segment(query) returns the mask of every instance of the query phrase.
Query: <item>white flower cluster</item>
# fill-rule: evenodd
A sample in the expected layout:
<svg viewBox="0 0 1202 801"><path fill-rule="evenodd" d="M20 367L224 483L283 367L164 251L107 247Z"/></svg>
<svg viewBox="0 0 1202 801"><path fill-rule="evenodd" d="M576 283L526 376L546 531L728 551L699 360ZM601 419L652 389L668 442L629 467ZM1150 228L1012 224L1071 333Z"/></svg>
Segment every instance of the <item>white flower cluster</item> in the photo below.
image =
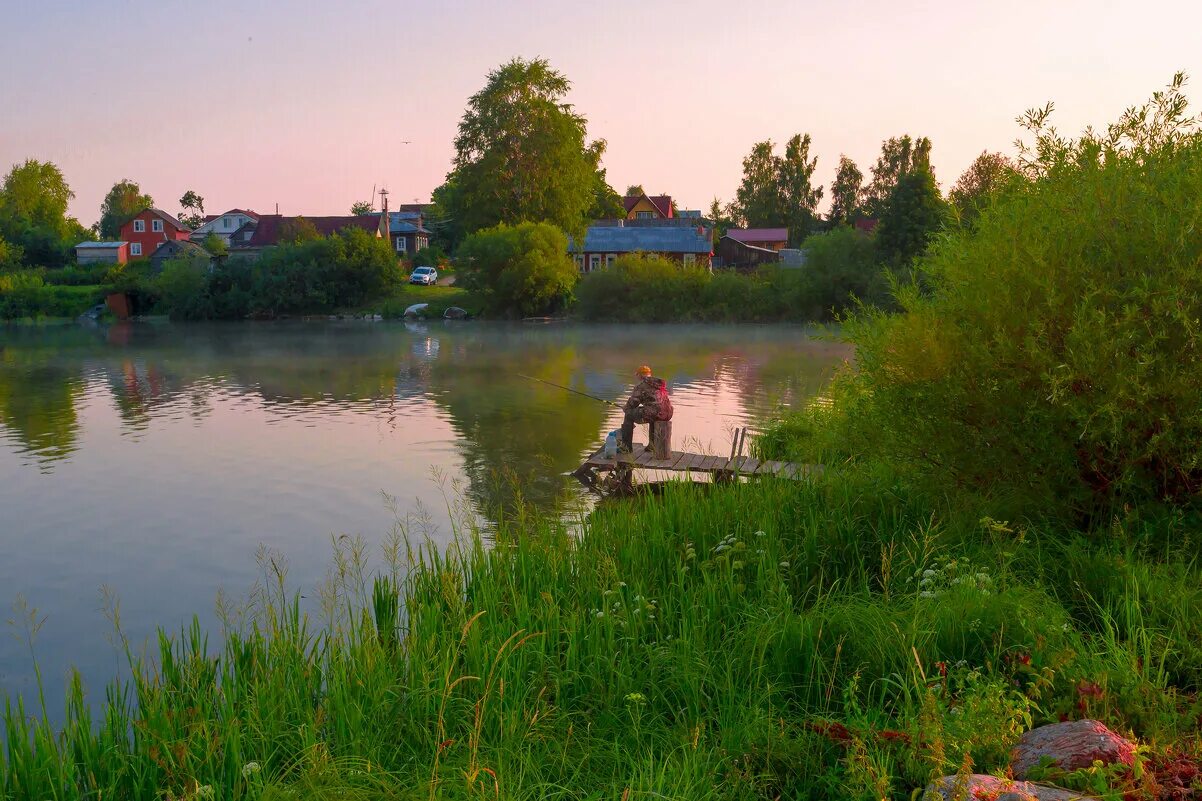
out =
<svg viewBox="0 0 1202 801"><path fill-rule="evenodd" d="M602 619L608 617L614 618L618 626L626 627L627 620L644 619L654 622L658 608L657 600L646 598L636 594L627 601L622 590L627 586L625 582L619 582L616 589L608 589L602 594L606 597L616 596L617 598L608 609L592 609L591 614L596 619Z"/></svg>
<svg viewBox="0 0 1202 801"><path fill-rule="evenodd" d="M919 598L936 598L945 592L958 588L973 590L983 595L991 595L995 590L995 581L986 568L973 565L968 558L951 559L943 564L937 561L926 568L917 570L906 580L908 584L917 582Z"/></svg>

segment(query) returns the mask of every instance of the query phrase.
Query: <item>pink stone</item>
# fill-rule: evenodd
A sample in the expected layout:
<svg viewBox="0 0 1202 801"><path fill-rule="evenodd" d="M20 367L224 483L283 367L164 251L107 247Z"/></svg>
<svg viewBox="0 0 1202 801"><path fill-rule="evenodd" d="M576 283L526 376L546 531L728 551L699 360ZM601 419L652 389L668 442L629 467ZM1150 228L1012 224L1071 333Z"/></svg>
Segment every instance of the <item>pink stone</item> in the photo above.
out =
<svg viewBox="0 0 1202 801"><path fill-rule="evenodd" d="M1011 752L1011 765L1014 776L1025 779L1030 771L1039 764L1042 758L1048 757L1062 770L1069 771L1091 766L1096 760L1108 765L1116 762L1131 765L1134 759L1134 744L1095 720L1080 720L1042 726L1025 733Z"/></svg>
<svg viewBox="0 0 1202 801"><path fill-rule="evenodd" d="M1008 780L985 774L973 774L966 777L965 788L967 801L978 801L978 799L1006 799L1010 801L1075 801L1084 797L1079 794L1065 790L1024 781ZM950 801L957 798L955 791L959 777L953 775L944 777L926 788L922 796L923 801Z"/></svg>

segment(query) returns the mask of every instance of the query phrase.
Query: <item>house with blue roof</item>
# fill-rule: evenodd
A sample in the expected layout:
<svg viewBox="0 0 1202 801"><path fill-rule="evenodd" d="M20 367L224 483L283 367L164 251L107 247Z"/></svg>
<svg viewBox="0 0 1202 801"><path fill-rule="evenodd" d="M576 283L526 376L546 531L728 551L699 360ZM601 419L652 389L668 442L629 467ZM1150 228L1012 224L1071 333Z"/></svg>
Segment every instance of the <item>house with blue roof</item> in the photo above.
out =
<svg viewBox="0 0 1202 801"><path fill-rule="evenodd" d="M678 261L686 265L695 265L710 269L712 264L712 231L703 219L666 219L664 220L608 220L596 222L587 229L582 248L578 248L573 240L569 240L569 250L581 272L586 273L611 265L619 256L631 253L655 254Z"/></svg>
<svg viewBox="0 0 1202 801"><path fill-rule="evenodd" d="M410 258L418 251L428 246L431 232L424 228L422 213L414 211L397 211L388 213L390 241L399 258Z"/></svg>

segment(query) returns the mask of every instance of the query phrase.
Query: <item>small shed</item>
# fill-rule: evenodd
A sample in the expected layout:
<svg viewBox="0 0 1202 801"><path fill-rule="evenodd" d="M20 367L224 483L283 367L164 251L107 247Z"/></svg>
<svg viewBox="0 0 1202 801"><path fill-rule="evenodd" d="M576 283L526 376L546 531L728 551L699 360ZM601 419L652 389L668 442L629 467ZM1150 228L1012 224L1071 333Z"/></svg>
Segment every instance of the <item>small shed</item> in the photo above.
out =
<svg viewBox="0 0 1202 801"><path fill-rule="evenodd" d="M126 264L129 258L129 243L124 241L108 241L102 242L87 241L79 243L75 247L76 260L78 264L83 265L101 263Z"/></svg>
<svg viewBox="0 0 1202 801"><path fill-rule="evenodd" d="M720 266L724 268L732 268L740 270L751 270L762 264L777 263L780 258L778 252L771 249L749 245L729 235L725 235L720 239L716 248L716 254L721 261Z"/></svg>
<svg viewBox="0 0 1202 801"><path fill-rule="evenodd" d="M181 259L207 265L211 262L211 255L202 247L186 240L169 240L158 246L150 258L151 267L153 271L161 271L167 261Z"/></svg>

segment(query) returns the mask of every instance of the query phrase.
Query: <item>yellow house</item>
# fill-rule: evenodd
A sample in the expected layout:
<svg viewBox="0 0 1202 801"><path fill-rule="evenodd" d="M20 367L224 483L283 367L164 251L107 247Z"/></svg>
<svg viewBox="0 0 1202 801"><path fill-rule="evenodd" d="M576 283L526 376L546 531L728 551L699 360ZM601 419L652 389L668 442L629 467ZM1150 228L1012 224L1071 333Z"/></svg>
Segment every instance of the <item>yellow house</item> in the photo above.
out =
<svg viewBox="0 0 1202 801"><path fill-rule="evenodd" d="M623 203L627 220L662 219L670 219L674 217L671 196L649 196L645 194L628 196L623 199Z"/></svg>

